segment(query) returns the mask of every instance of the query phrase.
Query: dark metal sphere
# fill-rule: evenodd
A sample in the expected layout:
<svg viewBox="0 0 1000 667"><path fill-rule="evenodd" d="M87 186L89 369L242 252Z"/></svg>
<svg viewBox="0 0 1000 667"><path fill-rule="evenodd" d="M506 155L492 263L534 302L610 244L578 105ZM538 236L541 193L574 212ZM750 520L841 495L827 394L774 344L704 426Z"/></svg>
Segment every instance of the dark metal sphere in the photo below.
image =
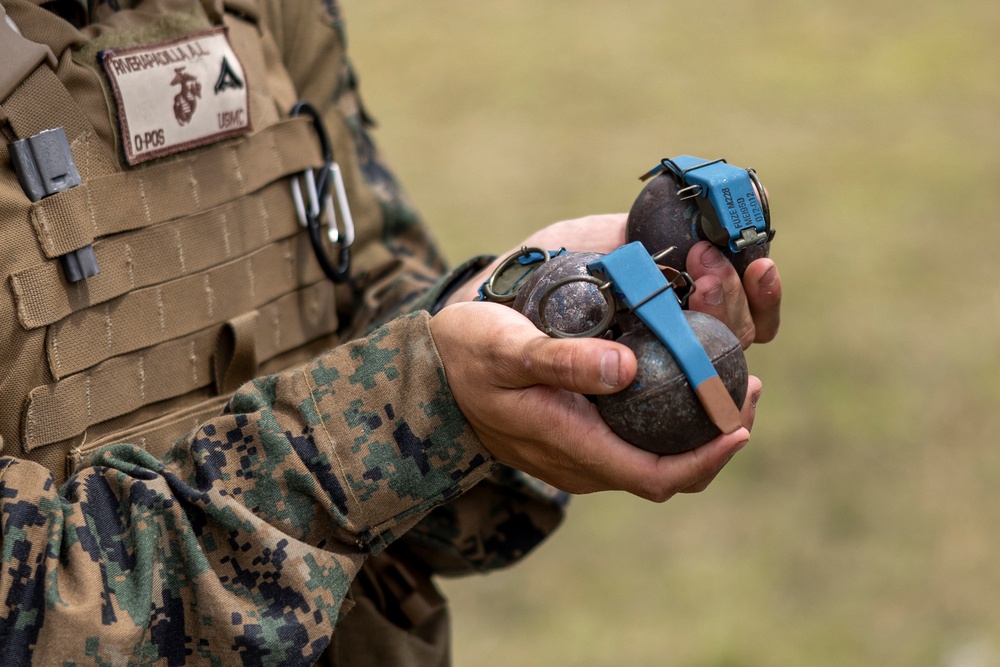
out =
<svg viewBox="0 0 1000 667"><path fill-rule="evenodd" d="M546 319L549 326L566 334L581 334L593 328L603 320L608 312L608 304L596 285L580 281L573 281L550 292L545 310ZM527 280L518 293L512 307L527 317L540 329L544 330L539 313L541 299L557 281L570 276L589 276L587 264L601 257L603 253L589 252L568 252L553 258L538 268Z"/></svg>
<svg viewBox="0 0 1000 667"><path fill-rule="evenodd" d="M711 422L683 372L667 349L645 325L634 328L617 340L634 351L638 362L638 370L634 381L622 391L614 394L597 396L595 400L601 415L617 435L636 446L658 454L675 454L694 449L720 435L718 428ZM719 320L699 312L685 311L687 319L737 406L742 407L747 392L748 372L745 356L736 336Z"/></svg>
<svg viewBox="0 0 1000 667"><path fill-rule="evenodd" d="M673 175L665 172L651 179L637 197L629 213L626 228L626 242L640 241L651 255L675 245L677 249L659 261L660 265L669 266L679 271L686 271L686 258L692 247L703 238L699 234L700 219L701 215L694 199L681 200L677 193L679 187ZM741 276L752 261L769 255L770 241L760 245L754 245L734 254L729 248L719 248Z"/></svg>

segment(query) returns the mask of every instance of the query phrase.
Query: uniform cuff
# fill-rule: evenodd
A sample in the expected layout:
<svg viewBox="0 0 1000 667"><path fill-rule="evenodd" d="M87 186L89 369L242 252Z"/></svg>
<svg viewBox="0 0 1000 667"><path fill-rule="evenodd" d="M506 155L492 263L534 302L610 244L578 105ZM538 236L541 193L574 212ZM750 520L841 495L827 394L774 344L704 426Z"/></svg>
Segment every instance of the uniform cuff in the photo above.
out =
<svg viewBox="0 0 1000 667"><path fill-rule="evenodd" d="M430 333L430 313L422 310L387 323L364 338L341 345L303 369L311 399L302 411L314 415L316 441L327 448L330 463L341 472L322 482L332 496L341 499L352 530L358 535L358 545L379 552L435 507L457 497L490 474L496 464L459 409L447 382L442 362Z"/></svg>
<svg viewBox="0 0 1000 667"><path fill-rule="evenodd" d="M407 309L411 311L426 310L433 316L442 309L450 296L495 259L496 255L480 255L464 262L450 271L441 278L426 292Z"/></svg>

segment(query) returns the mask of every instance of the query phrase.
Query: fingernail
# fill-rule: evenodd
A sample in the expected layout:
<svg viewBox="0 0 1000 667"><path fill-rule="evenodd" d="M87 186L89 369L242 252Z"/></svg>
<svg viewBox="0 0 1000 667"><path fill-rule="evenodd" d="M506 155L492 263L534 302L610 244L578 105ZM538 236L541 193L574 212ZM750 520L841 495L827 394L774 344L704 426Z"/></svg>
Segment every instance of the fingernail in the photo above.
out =
<svg viewBox="0 0 1000 667"><path fill-rule="evenodd" d="M714 268L719 266L723 263L725 258L718 248L712 246L702 254L701 261L702 265L707 268Z"/></svg>
<svg viewBox="0 0 1000 667"><path fill-rule="evenodd" d="M601 359L600 367L601 379L603 383L610 387L617 387L620 383L619 370L620 372L620 362L618 352L609 350L604 353Z"/></svg>
<svg viewBox="0 0 1000 667"><path fill-rule="evenodd" d="M721 285L717 285L705 293L704 300L707 304L716 306L722 304L723 298L723 290Z"/></svg>
<svg viewBox="0 0 1000 667"><path fill-rule="evenodd" d="M772 266L760 279L760 285L766 288L772 287L775 283L778 277L776 267Z"/></svg>

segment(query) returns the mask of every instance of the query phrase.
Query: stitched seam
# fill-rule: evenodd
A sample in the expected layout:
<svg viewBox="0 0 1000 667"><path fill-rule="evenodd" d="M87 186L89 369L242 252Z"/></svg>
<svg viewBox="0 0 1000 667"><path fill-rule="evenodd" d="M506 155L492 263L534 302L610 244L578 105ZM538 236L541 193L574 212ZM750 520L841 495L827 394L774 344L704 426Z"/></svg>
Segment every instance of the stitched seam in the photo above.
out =
<svg viewBox="0 0 1000 667"><path fill-rule="evenodd" d="M166 326L165 309L162 296L163 296L163 290L158 288L156 291L156 300L158 312L159 324L159 328L161 332L166 332Z"/></svg>
<svg viewBox="0 0 1000 667"><path fill-rule="evenodd" d="M144 355L139 357L138 362L138 369L140 384L140 399L143 405L146 403L145 390L145 382L144 359Z"/></svg>
<svg viewBox="0 0 1000 667"><path fill-rule="evenodd" d="M50 336L50 346L57 377L62 377L61 366L59 355L59 351L58 336L53 329Z"/></svg>
<svg viewBox="0 0 1000 667"><path fill-rule="evenodd" d="M125 245L125 259L129 277L130 289L134 290L136 288L136 284L134 272L134 263L131 244L127 243Z"/></svg>
<svg viewBox="0 0 1000 667"><path fill-rule="evenodd" d="M345 481L344 486L352 498L363 523L360 532L365 533L370 532L372 525L369 519L366 515L364 505L359 500L350 484ZM337 449L335 440L327 429L325 421L321 418L319 424L323 431L341 473L346 477L348 472ZM296 374L301 374L309 390L310 400L317 415L322 415L315 397L317 387L310 381L308 373L303 370L298 370ZM350 518L345 516L346 521L350 524Z"/></svg>
<svg viewBox="0 0 1000 667"><path fill-rule="evenodd" d="M210 282L210 276L206 273L203 280L204 291L206 296L207 314L210 319L214 317L214 310L213 291Z"/></svg>
<svg viewBox="0 0 1000 667"><path fill-rule="evenodd" d="M231 152L232 161L235 175L241 191L241 193L244 185L244 178L241 171L238 149L234 148Z"/></svg>
<svg viewBox="0 0 1000 667"><path fill-rule="evenodd" d="M191 162L186 163L189 176L189 181L192 191L192 196L195 202L196 210L201 210L201 206L199 193L198 182L195 176Z"/></svg>
<svg viewBox="0 0 1000 667"><path fill-rule="evenodd" d="M176 227L175 232L176 242L178 250L178 257L182 275L187 275L185 256L183 248L183 238L180 229Z"/></svg>
<svg viewBox="0 0 1000 667"><path fill-rule="evenodd" d="M36 208L34 213L44 240L44 245L48 254L54 254L53 240L52 239L48 224L47 215L44 208Z"/></svg>
<svg viewBox="0 0 1000 667"><path fill-rule="evenodd" d="M107 343L107 349L109 352L113 352L113 334L112 323L110 315L110 306L106 303L104 307L106 337Z"/></svg>
<svg viewBox="0 0 1000 667"><path fill-rule="evenodd" d="M190 348L190 353L189 357L191 364L192 375L194 383L194 386L198 386L198 378L197 359L195 341L191 339Z"/></svg>
<svg viewBox="0 0 1000 667"><path fill-rule="evenodd" d="M138 183L138 187L140 196L140 200L142 203L145 217L148 224L153 224L152 218L148 204L147 196L145 190L145 179L139 176Z"/></svg>

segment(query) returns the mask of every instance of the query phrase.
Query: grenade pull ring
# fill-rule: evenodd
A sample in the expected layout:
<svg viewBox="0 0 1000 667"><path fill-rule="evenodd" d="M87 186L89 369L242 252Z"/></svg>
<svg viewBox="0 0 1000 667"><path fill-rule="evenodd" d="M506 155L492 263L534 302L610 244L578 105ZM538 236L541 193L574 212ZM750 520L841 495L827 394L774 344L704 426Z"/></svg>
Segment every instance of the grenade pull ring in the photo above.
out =
<svg viewBox="0 0 1000 667"><path fill-rule="evenodd" d="M482 300L504 304L509 304L514 301L523 282L537 266L526 270L522 275L517 277L509 289L503 292L497 292L497 283L505 273L517 264L524 266L541 265L549 261L553 255L557 256L563 252L562 250L551 252L541 248L523 246L520 250L509 255L499 264L481 288L481 294Z"/></svg>
<svg viewBox="0 0 1000 667"><path fill-rule="evenodd" d="M579 338L598 337L603 335L612 327L617 309L617 301L611 288L611 281L604 281L590 275L581 276L568 276L556 281L544 292L540 298L538 309L538 316L542 331L551 337L558 338ZM605 300L607 308L604 316L601 321L588 330L578 333L573 333L560 330L552 326L549 322L546 314L548 306L554 293L559 289L574 282L586 282L596 286Z"/></svg>

